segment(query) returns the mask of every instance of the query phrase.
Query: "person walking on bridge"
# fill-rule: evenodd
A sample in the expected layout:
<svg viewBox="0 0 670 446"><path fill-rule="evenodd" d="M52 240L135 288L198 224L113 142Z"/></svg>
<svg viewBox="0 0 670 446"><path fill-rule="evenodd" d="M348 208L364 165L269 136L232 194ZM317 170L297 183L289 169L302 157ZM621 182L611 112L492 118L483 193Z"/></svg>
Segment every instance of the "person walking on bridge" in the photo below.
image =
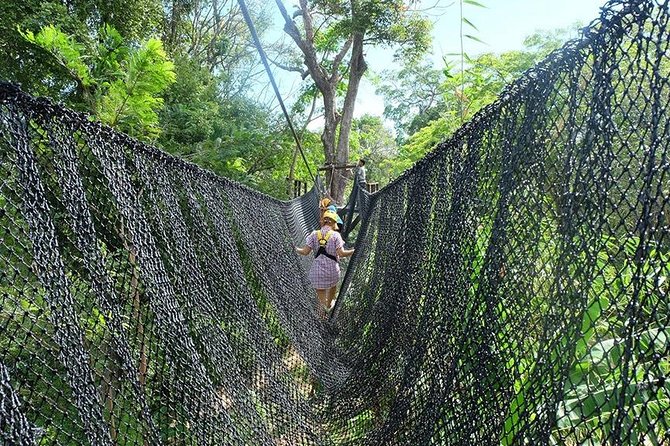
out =
<svg viewBox="0 0 670 446"><path fill-rule="evenodd" d="M333 201L328 197L326 197L319 201L319 208L320 210L319 221L321 225L322 223L323 216L326 211L331 211L337 215L337 221L336 219L337 224L335 230L339 231L341 229L339 226L343 225L343 221L338 213L337 207Z"/></svg>
<svg viewBox="0 0 670 446"><path fill-rule="evenodd" d="M345 249L342 237L336 230L338 217L336 213L327 209L322 215L320 229L312 232L306 239L306 246L296 248L296 252L302 255L308 255L314 251L315 257L309 272L309 280L316 291L320 317L325 318L335 299L337 286L340 275L339 257L349 257L354 253L354 249Z"/></svg>

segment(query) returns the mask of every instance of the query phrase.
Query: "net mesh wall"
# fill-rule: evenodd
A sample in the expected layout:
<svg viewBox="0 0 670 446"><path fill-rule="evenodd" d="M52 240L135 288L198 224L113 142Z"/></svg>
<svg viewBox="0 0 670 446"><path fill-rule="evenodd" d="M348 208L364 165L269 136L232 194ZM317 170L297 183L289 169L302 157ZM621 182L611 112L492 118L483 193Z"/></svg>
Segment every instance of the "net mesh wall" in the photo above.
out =
<svg viewBox="0 0 670 446"><path fill-rule="evenodd" d="M520 445L670 445L670 320L670 159L668 103L670 96L670 15L668 1L611 1L580 39L565 46L507 88L499 99L397 180L373 196L358 190L362 222L332 321L321 322L305 271L310 261L298 258L292 247L317 225L317 191L285 204L125 137L48 101L35 99L4 83L0 91L0 443L11 445Z"/></svg>

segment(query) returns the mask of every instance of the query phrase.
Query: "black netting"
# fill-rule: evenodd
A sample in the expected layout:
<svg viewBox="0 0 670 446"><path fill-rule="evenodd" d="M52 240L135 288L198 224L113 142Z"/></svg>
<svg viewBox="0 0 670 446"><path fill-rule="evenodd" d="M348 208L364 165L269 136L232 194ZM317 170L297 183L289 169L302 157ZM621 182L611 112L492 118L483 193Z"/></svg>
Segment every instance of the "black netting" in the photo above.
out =
<svg viewBox="0 0 670 446"><path fill-rule="evenodd" d="M310 260L298 257L292 248L317 224L317 190L289 203L280 202L139 143L50 102L35 99L4 83L0 90L0 441L9 445L347 445L556 445L670 445L670 298L670 118L670 15L668 1L611 1L580 40L569 43L505 90L501 97L395 182L372 196L357 188L350 207L361 213L355 248L331 322L321 323L305 272Z"/></svg>

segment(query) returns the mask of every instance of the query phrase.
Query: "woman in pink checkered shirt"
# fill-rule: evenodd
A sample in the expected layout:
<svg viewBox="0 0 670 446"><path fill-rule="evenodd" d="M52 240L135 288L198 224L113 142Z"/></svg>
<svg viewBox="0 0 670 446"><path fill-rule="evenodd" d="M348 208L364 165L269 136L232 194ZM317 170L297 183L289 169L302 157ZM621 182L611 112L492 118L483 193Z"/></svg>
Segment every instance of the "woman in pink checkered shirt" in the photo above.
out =
<svg viewBox="0 0 670 446"><path fill-rule="evenodd" d="M308 255L314 250L315 257L309 272L309 279L316 292L319 305L319 312L322 317L326 316L332 305L336 295L336 290L340 274L339 258L352 256L354 249L344 249L344 242L340 234L336 232L337 227L337 214L327 209L321 217L321 229L312 232L306 239L306 246L295 249L300 255Z"/></svg>

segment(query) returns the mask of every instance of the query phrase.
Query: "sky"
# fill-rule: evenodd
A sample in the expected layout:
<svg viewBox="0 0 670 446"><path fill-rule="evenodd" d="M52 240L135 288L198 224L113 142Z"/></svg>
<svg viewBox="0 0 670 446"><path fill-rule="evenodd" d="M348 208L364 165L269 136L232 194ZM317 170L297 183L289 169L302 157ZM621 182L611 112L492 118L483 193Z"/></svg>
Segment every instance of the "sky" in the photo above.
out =
<svg viewBox="0 0 670 446"><path fill-rule="evenodd" d="M476 0L486 8L464 4L463 15L476 26L478 31L464 26L464 33L473 34L485 44L468 39L464 39L464 51L472 57L485 52L502 53L508 51L522 49L524 39L538 31L550 31L571 26L576 23L585 26L598 17L605 0ZM433 32L433 49L431 57L437 68L441 67L443 54L460 53L459 8L459 0L422 0L418 8L424 9L434 23ZM356 117L365 114L381 115L383 111L383 99L374 94L374 88L369 80L365 79L360 88L355 110ZM370 50L365 56L370 70L376 73L389 68L393 68L392 50ZM300 80L297 75L282 73L275 69L285 101L289 104L293 102ZM292 10L292 1L284 0L287 9Z"/></svg>

